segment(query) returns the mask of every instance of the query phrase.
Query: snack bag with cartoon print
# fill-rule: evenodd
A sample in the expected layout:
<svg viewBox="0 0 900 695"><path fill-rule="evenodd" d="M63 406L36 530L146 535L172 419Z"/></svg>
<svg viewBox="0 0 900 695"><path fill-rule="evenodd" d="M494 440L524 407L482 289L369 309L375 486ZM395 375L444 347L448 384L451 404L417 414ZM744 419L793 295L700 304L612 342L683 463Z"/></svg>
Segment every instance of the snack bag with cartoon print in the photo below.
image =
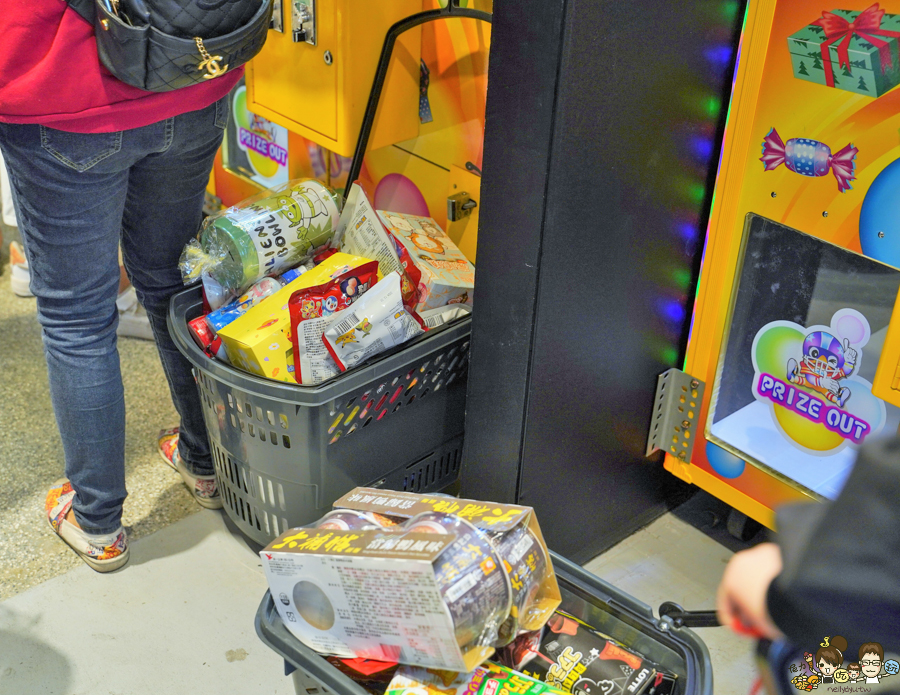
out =
<svg viewBox="0 0 900 695"><path fill-rule="evenodd" d="M402 343L426 330L420 317L404 308L401 290L401 278L399 273L391 273L378 283L352 306L336 315L323 334L324 344L339 369L344 371L357 365L370 357Z"/></svg>
<svg viewBox="0 0 900 695"><path fill-rule="evenodd" d="M347 308L378 282L379 261L372 261L350 270L323 284L298 290L291 295L288 305L291 324L291 340L293 344L294 374L298 383L306 385L318 384L340 373L322 342L322 334L335 314Z"/></svg>

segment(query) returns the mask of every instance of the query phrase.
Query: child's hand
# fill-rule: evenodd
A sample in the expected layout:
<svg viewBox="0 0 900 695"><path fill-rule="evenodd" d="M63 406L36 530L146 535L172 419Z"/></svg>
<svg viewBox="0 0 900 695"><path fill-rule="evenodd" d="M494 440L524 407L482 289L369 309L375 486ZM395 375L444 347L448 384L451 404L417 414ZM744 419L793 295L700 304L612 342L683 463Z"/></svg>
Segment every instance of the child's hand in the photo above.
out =
<svg viewBox="0 0 900 695"><path fill-rule="evenodd" d="M776 639L784 636L775 626L768 614L766 606L766 594L771 581L781 572L782 562L779 547L773 543L763 543L751 549L735 554L727 566L718 590L717 603L717 613L721 624L733 627L736 631L755 636Z"/></svg>

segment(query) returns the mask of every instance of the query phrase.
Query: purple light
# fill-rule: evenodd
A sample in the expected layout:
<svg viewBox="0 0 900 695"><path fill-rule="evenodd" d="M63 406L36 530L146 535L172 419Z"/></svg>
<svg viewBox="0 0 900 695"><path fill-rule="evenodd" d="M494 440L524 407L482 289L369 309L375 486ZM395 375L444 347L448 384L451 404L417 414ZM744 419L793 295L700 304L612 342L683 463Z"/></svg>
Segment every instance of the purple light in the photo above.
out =
<svg viewBox="0 0 900 695"><path fill-rule="evenodd" d="M699 234L696 223L686 221L682 222L676 223L676 228L678 232L679 236L681 236L684 241L690 242L694 241L698 238Z"/></svg>
<svg viewBox="0 0 900 695"><path fill-rule="evenodd" d="M704 50L704 56L709 62L717 66L724 67L729 65L733 55L733 48L729 45L719 45L717 46L712 46Z"/></svg>
<svg viewBox="0 0 900 695"><path fill-rule="evenodd" d="M667 299L660 301L659 306L661 316L667 321L672 324L679 325L683 322L685 315L685 310L683 305L680 301Z"/></svg>
<svg viewBox="0 0 900 695"><path fill-rule="evenodd" d="M700 136L694 136L690 138L690 148L696 158L704 162L704 163L709 161L713 152L713 143L711 138Z"/></svg>

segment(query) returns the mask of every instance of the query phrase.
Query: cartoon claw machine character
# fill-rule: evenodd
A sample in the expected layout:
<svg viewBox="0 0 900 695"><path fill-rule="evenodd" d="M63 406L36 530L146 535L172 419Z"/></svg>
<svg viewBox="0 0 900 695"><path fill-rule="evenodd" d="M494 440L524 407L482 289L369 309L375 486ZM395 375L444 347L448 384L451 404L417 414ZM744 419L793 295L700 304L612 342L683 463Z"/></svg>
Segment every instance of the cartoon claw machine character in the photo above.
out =
<svg viewBox="0 0 900 695"><path fill-rule="evenodd" d="M791 357L787 363L787 378L791 383L811 388L842 408L851 395L851 391L848 387L840 385L840 381L850 376L856 367L858 352L850 346L849 340L844 339L843 345L831 334L824 331L815 331L806 336L802 345L803 355L799 364Z"/></svg>

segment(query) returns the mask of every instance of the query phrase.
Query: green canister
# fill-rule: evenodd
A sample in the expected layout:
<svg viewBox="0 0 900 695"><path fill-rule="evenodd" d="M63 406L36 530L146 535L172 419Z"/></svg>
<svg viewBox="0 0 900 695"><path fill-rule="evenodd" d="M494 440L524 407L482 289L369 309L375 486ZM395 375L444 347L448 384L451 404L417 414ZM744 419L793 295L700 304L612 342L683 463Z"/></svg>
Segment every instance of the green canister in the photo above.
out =
<svg viewBox="0 0 900 695"><path fill-rule="evenodd" d="M340 214L341 199L333 190L314 179L303 179L289 182L260 194L205 219L198 239L187 244L180 261L182 275L186 283L196 280L203 273L207 273L229 291L239 291L245 289L263 277L277 275L311 259L332 242Z"/></svg>

